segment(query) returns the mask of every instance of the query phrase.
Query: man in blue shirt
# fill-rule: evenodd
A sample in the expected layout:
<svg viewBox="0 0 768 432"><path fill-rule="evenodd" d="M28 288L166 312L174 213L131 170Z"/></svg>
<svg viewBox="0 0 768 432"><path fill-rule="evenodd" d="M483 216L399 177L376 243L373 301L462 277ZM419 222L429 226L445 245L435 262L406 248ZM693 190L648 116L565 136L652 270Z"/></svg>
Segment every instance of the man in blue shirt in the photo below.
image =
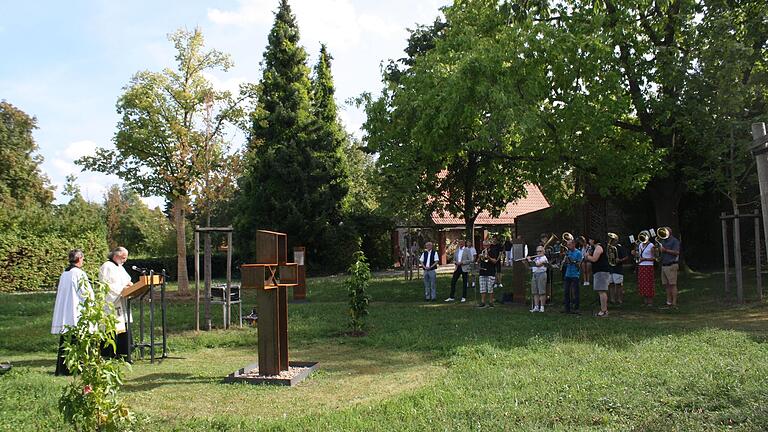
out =
<svg viewBox="0 0 768 432"><path fill-rule="evenodd" d="M580 266L583 259L582 252L576 248L574 239L567 242L567 249L563 261L565 267L564 290L564 313L572 313L579 314L579 290Z"/></svg>
<svg viewBox="0 0 768 432"><path fill-rule="evenodd" d="M671 235L671 231L668 227L669 237L665 239L659 239L661 255L662 275L662 284L666 287L667 301L667 307L676 308L678 295L677 281L679 266L678 264L681 246L680 241Z"/></svg>

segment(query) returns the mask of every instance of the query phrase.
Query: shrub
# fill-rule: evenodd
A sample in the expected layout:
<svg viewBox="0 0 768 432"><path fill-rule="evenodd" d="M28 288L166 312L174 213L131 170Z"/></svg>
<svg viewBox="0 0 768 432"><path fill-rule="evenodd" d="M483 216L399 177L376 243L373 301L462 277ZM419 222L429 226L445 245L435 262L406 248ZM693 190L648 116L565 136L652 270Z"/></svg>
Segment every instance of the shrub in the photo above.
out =
<svg viewBox="0 0 768 432"><path fill-rule="evenodd" d="M107 249L106 240L102 234L97 232L85 232L75 237L65 237L59 234L45 234L41 235L27 234L12 231L0 233L0 292L55 290L60 275L67 263L67 255L70 250L77 248L84 250L86 258L84 270L91 275L95 275L99 266L106 255Z"/></svg>
<svg viewBox="0 0 768 432"><path fill-rule="evenodd" d="M370 301L367 290L371 276L370 269L363 251L359 251L354 254L354 262L349 268L349 277L345 282L349 295L349 304L350 324L353 335L359 335L363 334L363 328L365 324L365 318L368 314L369 301Z"/></svg>
<svg viewBox="0 0 768 432"><path fill-rule="evenodd" d="M128 429L134 421L133 415L123 403L118 400L117 393L123 381L123 368L126 364L122 359L105 359L100 352L100 346L110 346L115 350L116 322L115 315L105 310L108 287L104 284L95 281L93 289L86 297L82 305L81 314L76 325L68 328L64 334L65 343L64 350L66 354L65 363L74 376L73 381L65 387L59 401L59 408L67 421L73 425L76 430L87 431L112 431ZM89 290L82 280L80 290Z"/></svg>

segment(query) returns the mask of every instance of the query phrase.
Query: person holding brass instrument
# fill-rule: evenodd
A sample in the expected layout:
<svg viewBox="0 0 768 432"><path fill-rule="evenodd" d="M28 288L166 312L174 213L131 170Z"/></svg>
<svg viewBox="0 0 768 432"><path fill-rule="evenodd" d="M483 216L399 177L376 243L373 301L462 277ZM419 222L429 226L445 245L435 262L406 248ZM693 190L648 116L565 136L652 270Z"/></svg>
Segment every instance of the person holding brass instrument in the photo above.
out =
<svg viewBox="0 0 768 432"><path fill-rule="evenodd" d="M582 263L582 278L584 286L589 286L592 276L592 263L585 259L584 259ZM593 241L583 236L579 236L579 244L578 246L581 250L583 256L585 257L589 255L594 247L592 243Z"/></svg>
<svg viewBox="0 0 768 432"><path fill-rule="evenodd" d="M425 301L436 301L436 272L439 262L439 258L437 252L433 250L433 242L426 242L426 249L420 256L419 260L424 272Z"/></svg>
<svg viewBox="0 0 768 432"><path fill-rule="evenodd" d="M637 269L638 293L643 297L645 305L649 307L653 306L653 299L655 295L655 284L654 265L655 261L654 246L650 239L650 234L646 231L642 231L638 236L638 243L636 248L633 252L638 262Z"/></svg>
<svg viewBox="0 0 768 432"><path fill-rule="evenodd" d="M566 241L566 250L562 262L564 270L564 313L570 313L579 314L579 296L580 286L579 281L581 264L583 257L580 249L576 248L575 240L572 238Z"/></svg>
<svg viewBox="0 0 768 432"><path fill-rule="evenodd" d="M533 313L538 312L542 313L545 311L547 275L548 260L545 254L545 249L543 245L538 245L536 251L536 256L532 257L526 257L525 261L531 268L532 273L531 288L534 306L530 311Z"/></svg>
<svg viewBox="0 0 768 432"><path fill-rule="evenodd" d="M618 242L619 236L614 233L608 233L609 241L610 254L608 255L610 268L609 291L609 303L614 304L623 304L623 299L624 295L623 284L624 277L623 272L623 265L630 260L628 253L624 247Z"/></svg>
<svg viewBox="0 0 768 432"><path fill-rule="evenodd" d="M661 278L667 294L667 307L676 308L678 297L677 280L679 267L680 241L672 235L670 227L662 227L657 229L657 239L660 244L661 261L662 269Z"/></svg>
<svg viewBox="0 0 768 432"><path fill-rule="evenodd" d="M607 307L608 301L608 289L610 274L610 268L607 255L599 239L592 239L592 247L585 259L592 263L593 281L593 290L598 293L600 304L600 310L596 316L601 318L608 316L608 311Z"/></svg>
<svg viewBox="0 0 768 432"><path fill-rule="evenodd" d="M491 244L489 240L483 240L483 250L475 257L480 266L479 275L479 281L481 297L481 302L478 306L479 308L494 307L494 289L496 269L496 264L498 260L498 249L491 249ZM486 293L489 297L489 301L486 305Z"/></svg>
<svg viewBox="0 0 768 432"><path fill-rule="evenodd" d="M460 240L454 256L455 271L454 270L451 282L451 289L449 297L444 302L451 302L455 301L456 284L460 276L462 279L462 293L461 300L462 304L466 301L468 284L468 271L473 258L470 250L467 246L467 241L464 239Z"/></svg>

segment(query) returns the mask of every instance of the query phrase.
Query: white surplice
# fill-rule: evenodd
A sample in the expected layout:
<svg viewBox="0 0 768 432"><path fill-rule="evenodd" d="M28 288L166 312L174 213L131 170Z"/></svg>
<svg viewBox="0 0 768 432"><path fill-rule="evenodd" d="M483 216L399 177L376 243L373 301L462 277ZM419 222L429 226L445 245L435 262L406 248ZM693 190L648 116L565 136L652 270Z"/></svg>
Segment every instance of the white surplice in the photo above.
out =
<svg viewBox="0 0 768 432"><path fill-rule="evenodd" d="M83 300L92 294L92 288L85 272L81 269L77 267L72 267L71 269L62 273L59 280L53 315L51 330L51 334L60 334L66 331L66 326L74 326L79 319Z"/></svg>
<svg viewBox="0 0 768 432"><path fill-rule="evenodd" d="M99 279L109 287L109 292L106 299L110 308L110 311L114 313L117 319L116 329L118 333L126 332L126 319L128 313L127 304L127 300L121 296L123 289L132 282L130 276L121 264L120 267L111 260L104 263L99 270Z"/></svg>

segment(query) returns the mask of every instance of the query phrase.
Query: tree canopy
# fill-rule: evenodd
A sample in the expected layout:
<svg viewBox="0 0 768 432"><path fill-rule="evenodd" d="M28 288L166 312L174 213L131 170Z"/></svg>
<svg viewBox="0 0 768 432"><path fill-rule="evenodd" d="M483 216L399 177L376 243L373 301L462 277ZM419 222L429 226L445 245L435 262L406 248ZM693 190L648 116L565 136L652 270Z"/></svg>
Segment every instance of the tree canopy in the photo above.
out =
<svg viewBox="0 0 768 432"><path fill-rule="evenodd" d="M213 167L212 159L222 156L223 138L226 124L235 122L243 115L241 103L245 97L233 95L228 91L214 89L203 73L212 70L227 70L233 65L229 56L217 50L204 50L204 37L198 28L192 31L179 30L168 36L177 51L176 57L177 67L159 72L142 71L134 75L117 104L118 112L122 116L114 139L115 149L98 148L95 156L84 157L78 161L84 168L117 175L141 195L158 195L166 198L173 208L173 221L176 228L180 292L188 292L186 263L185 221L187 209L193 194L200 191L206 175Z"/></svg>
<svg viewBox="0 0 768 432"><path fill-rule="evenodd" d="M0 100L0 201L6 201L10 199L15 202L48 205L53 201L53 191L46 176L39 170L43 159L37 152L38 148L32 135L33 130L37 128L37 121L13 105L4 100Z"/></svg>
<svg viewBox="0 0 768 432"><path fill-rule="evenodd" d="M347 176L343 161L343 150L346 137L337 119L333 82L330 66L330 55L323 46L313 81L306 63L306 53L299 43L299 30L288 2L282 0L276 13L268 44L263 56L263 76L258 86L256 108L252 114L252 124L239 197L237 227L242 236L248 243L244 247L253 250L256 229L269 229L286 232L292 244L305 244L312 259L330 255L318 253L319 249L332 242L341 218L341 206L347 191Z"/></svg>

